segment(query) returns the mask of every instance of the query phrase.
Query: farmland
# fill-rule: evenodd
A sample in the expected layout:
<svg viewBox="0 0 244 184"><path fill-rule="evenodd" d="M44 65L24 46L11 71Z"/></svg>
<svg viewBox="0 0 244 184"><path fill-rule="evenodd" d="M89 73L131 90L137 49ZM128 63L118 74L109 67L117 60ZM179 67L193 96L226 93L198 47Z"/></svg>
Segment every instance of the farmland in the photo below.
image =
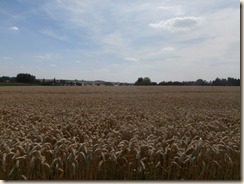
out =
<svg viewBox="0 0 244 184"><path fill-rule="evenodd" d="M0 179L7 180L17 179L22 180L34 180L38 179L47 180L169 180L240 180L240 159L241 114L240 87L170 87L166 86L144 87L140 86L116 87L87 86L81 87L74 86L60 87L34 86L2 86L0 90Z"/></svg>

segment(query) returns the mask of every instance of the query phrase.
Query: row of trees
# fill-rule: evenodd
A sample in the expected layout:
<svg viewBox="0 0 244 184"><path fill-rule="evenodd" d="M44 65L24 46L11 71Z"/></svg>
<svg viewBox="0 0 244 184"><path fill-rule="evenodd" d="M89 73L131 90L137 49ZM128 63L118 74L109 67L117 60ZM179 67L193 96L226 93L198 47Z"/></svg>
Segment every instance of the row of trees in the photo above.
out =
<svg viewBox="0 0 244 184"><path fill-rule="evenodd" d="M110 86L115 86L122 85L124 86L133 85L129 83L122 83L108 82L99 80L93 81L80 81L76 79L77 80L56 80L55 78L53 79L35 79L37 78L33 75L26 73L18 73L16 77L12 77L4 76L0 77L0 82L7 83L13 84L11 85L17 85L14 83L22 83L38 85L51 86L62 86L66 85L71 86L80 86L87 85L85 86L94 85L101 86L99 85Z"/></svg>
<svg viewBox="0 0 244 184"><path fill-rule="evenodd" d="M25 83L32 83L36 82L36 77L35 76L30 74L21 73L17 75L16 78L16 82Z"/></svg>
<svg viewBox="0 0 244 184"><path fill-rule="evenodd" d="M223 79L217 78L216 79L212 81L208 81L201 79L199 79L195 81L181 81L183 82L177 81L169 81L167 82L163 81L158 84L155 82L151 82L150 78L148 77L143 77L145 78L139 77L137 81L136 80L135 85L188 85L205 86L240 86L240 79L237 79L229 77L227 79Z"/></svg>
<svg viewBox="0 0 244 184"><path fill-rule="evenodd" d="M18 73L16 77L12 77L4 76L0 77L0 82L12 82L27 83L33 83L37 82L36 77L33 75L26 73Z"/></svg>
<svg viewBox="0 0 244 184"><path fill-rule="evenodd" d="M56 84L56 80L55 78L52 80L48 80L46 81L45 79L39 80L38 78L37 80L35 76L27 73L18 73L16 77L12 77L4 76L0 77L0 82L17 83L15 82L20 83L27 83L39 85L54 85Z"/></svg>
<svg viewBox="0 0 244 184"><path fill-rule="evenodd" d="M177 81L169 81L167 82L163 81L158 84L156 82L152 82L150 78L148 77L139 77L137 81L133 84L138 85L189 85L208 86L240 86L240 79L237 79L229 77L227 79L223 79L217 78L215 80L211 81L208 82L208 81L201 79L199 79L195 81L181 81L183 82ZM12 77L4 76L0 77L0 82L10 82L29 83L39 83L48 85L50 82L50 86L51 85L56 83L56 79L54 77L53 81L45 82L45 79L41 80L43 81L37 80L35 76L27 73L18 73L16 77ZM60 80L61 83L64 80Z"/></svg>
<svg viewBox="0 0 244 184"><path fill-rule="evenodd" d="M0 78L0 82L16 82L16 77L3 76L1 77Z"/></svg>

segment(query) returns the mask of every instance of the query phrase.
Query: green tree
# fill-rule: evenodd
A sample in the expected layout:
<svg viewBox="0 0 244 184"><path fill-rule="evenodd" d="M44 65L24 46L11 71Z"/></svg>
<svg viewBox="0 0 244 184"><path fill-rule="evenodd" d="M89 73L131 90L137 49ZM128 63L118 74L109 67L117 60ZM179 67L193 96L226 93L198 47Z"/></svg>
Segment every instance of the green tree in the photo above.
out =
<svg viewBox="0 0 244 184"><path fill-rule="evenodd" d="M135 85L151 85L152 83L149 77L145 77L143 78L142 77L138 78L138 79L135 83Z"/></svg>
<svg viewBox="0 0 244 184"><path fill-rule="evenodd" d="M29 83L35 82L36 80L35 76L34 76L30 74L24 73L20 73L18 74L17 74L16 78L16 82Z"/></svg>
<svg viewBox="0 0 244 184"><path fill-rule="evenodd" d="M149 77L145 77L143 80L143 85L150 85L151 83L151 81Z"/></svg>
<svg viewBox="0 0 244 184"><path fill-rule="evenodd" d="M196 80L195 84L198 85L206 85L208 83L206 81L202 79L197 79L199 80Z"/></svg>
<svg viewBox="0 0 244 184"><path fill-rule="evenodd" d="M143 85L143 78L141 77L139 77L137 81L136 80L135 85Z"/></svg>

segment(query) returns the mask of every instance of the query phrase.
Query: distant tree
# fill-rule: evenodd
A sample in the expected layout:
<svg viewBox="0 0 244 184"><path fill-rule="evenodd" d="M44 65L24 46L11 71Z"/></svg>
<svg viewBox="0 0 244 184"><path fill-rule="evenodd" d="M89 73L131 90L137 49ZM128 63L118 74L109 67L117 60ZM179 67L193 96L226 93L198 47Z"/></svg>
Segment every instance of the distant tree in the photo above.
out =
<svg viewBox="0 0 244 184"><path fill-rule="evenodd" d="M165 85L166 83L167 82L163 81L158 84L160 85Z"/></svg>
<svg viewBox="0 0 244 184"><path fill-rule="evenodd" d="M151 85L157 85L157 82L151 82Z"/></svg>
<svg viewBox="0 0 244 184"><path fill-rule="evenodd" d="M177 81L175 81L171 83L173 84L171 85L182 85L182 82Z"/></svg>
<svg viewBox="0 0 244 184"><path fill-rule="evenodd" d="M237 79L229 77L227 79L227 85L234 86L240 86L240 79Z"/></svg>
<svg viewBox="0 0 244 184"><path fill-rule="evenodd" d="M0 78L0 82L7 82L11 80L11 78L7 76L3 76Z"/></svg>
<svg viewBox="0 0 244 184"><path fill-rule="evenodd" d="M139 77L137 81L136 80L135 85L143 85L143 78L141 77Z"/></svg>
<svg viewBox="0 0 244 184"><path fill-rule="evenodd" d="M159 85L183 85L187 86L194 85L200 86L198 85L217 86L240 86L240 79L237 79L229 77L226 79L221 79L217 77L216 79L212 81L208 81L201 79L199 79L195 81L182 81L184 82L174 81L173 82L171 81L166 82L164 81L160 82Z"/></svg>
<svg viewBox="0 0 244 184"><path fill-rule="evenodd" d="M143 78L142 77L138 78L138 79L135 83L135 85L151 85L152 82L151 81L149 77L145 77Z"/></svg>
<svg viewBox="0 0 244 184"><path fill-rule="evenodd" d="M17 74L16 78L16 82L29 83L35 82L35 76L34 76L30 74L24 73L21 73Z"/></svg>
<svg viewBox="0 0 244 184"><path fill-rule="evenodd" d="M225 79L220 79L217 77L212 83L212 85L217 86L223 86L227 85L227 80Z"/></svg>
<svg viewBox="0 0 244 184"><path fill-rule="evenodd" d="M217 77L212 83L212 85L216 86L220 85L221 80Z"/></svg>
<svg viewBox="0 0 244 184"><path fill-rule="evenodd" d="M168 81L167 84L168 85L173 85L173 82L172 81Z"/></svg>
<svg viewBox="0 0 244 184"><path fill-rule="evenodd" d="M145 77L143 80L143 85L151 85L151 81L149 77Z"/></svg>
<svg viewBox="0 0 244 184"><path fill-rule="evenodd" d="M107 86L113 86L113 83L111 82L105 82L104 85Z"/></svg>
<svg viewBox="0 0 244 184"><path fill-rule="evenodd" d="M195 84L198 85L205 85L206 83L207 82L202 79L197 79L199 80L196 80Z"/></svg>
<svg viewBox="0 0 244 184"><path fill-rule="evenodd" d="M65 80L60 80L60 84L63 85L64 85L68 82Z"/></svg>

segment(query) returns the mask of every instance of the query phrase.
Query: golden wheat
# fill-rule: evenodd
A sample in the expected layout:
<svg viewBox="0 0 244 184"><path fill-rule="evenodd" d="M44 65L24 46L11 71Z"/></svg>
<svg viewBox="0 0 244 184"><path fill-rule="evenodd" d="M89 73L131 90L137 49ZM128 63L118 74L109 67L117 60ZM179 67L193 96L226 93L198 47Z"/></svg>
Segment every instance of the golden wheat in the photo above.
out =
<svg viewBox="0 0 244 184"><path fill-rule="evenodd" d="M240 88L236 87L156 87L0 87L0 124L1 128L0 143L0 179L29 180L37 179L50 180L132 180L233 180L240 180Z"/></svg>

